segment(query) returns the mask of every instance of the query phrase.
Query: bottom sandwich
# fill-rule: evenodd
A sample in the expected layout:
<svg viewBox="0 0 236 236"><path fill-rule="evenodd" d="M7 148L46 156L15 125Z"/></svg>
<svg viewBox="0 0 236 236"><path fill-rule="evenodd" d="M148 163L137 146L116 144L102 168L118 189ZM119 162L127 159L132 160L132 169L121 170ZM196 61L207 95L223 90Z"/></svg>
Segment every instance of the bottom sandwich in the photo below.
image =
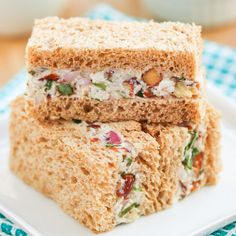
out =
<svg viewBox="0 0 236 236"><path fill-rule="evenodd" d="M88 123L77 119L72 122L66 121L40 122L33 119L24 112L24 99L20 97L13 102L10 127L10 138L11 142L10 165L12 171L28 184L54 200L69 214L81 223L96 232L102 232L110 230L118 224L131 222L140 216L150 214L168 207L176 201L181 200L192 192L207 184L215 184L220 167L219 162L219 140L218 115L208 104L206 115L202 123L194 127L167 126L144 124L132 121L113 123Z"/></svg>

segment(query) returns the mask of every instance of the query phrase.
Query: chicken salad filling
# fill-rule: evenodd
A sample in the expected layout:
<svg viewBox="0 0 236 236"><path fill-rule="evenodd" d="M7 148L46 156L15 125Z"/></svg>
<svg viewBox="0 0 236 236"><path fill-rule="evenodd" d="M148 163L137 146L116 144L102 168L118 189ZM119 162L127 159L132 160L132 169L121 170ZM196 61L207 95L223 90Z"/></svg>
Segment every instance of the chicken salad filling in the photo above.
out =
<svg viewBox="0 0 236 236"><path fill-rule="evenodd" d="M77 70L67 69L50 70L45 68L37 68L37 69L29 71L29 78L27 84L27 93L29 96L33 96L40 100L50 97L51 98L61 96L72 96L78 98L87 97L101 101L110 99L131 98L139 97L146 98L161 97L165 98L170 97L185 98L198 97L201 78L196 79L196 81L190 80L182 76L170 76L159 73L153 68L146 71L114 69L109 69L95 73L85 72L81 72Z"/></svg>
<svg viewBox="0 0 236 236"><path fill-rule="evenodd" d="M141 214L140 206L145 202L145 193L142 188L143 175L140 172L140 168L137 162L138 153L133 143L131 143L120 133L107 124L101 123L89 123L78 120L73 120L74 123L79 124L85 124L86 130L86 135L91 143L97 143L105 147L110 151L115 153L119 164L118 175L115 192L116 196L116 203L114 207L116 224L127 223L131 222L138 218ZM175 194L174 201L180 200L184 198L194 191L200 188L205 176L205 159L204 161L205 138L204 134L206 133L205 126L200 124L197 128L189 128L188 135L183 145L182 156L182 162L177 172L178 176L177 189Z"/></svg>
<svg viewBox="0 0 236 236"><path fill-rule="evenodd" d="M136 160L138 153L136 149L133 144L126 140L123 135L116 131L106 124L97 123L89 124L83 121L77 120L72 120L78 124L83 123L87 126L88 136L91 143L98 143L107 148L112 152L113 152L117 155L119 164L118 179L116 189L116 195L117 201L114 208L115 210L115 216L116 224L132 222L141 215L139 207L143 202L144 198L144 192L142 191L141 184L142 177L140 173L139 166Z"/></svg>
<svg viewBox="0 0 236 236"><path fill-rule="evenodd" d="M178 171L179 180L177 184L177 191L175 196L175 200L177 201L182 199L189 195L192 192L200 188L201 187L202 179L203 181L205 177L204 166L204 154L204 135L203 135L205 131L203 130L198 129L198 130L189 131L188 138L185 143L184 148L183 154L182 163L179 168Z"/></svg>

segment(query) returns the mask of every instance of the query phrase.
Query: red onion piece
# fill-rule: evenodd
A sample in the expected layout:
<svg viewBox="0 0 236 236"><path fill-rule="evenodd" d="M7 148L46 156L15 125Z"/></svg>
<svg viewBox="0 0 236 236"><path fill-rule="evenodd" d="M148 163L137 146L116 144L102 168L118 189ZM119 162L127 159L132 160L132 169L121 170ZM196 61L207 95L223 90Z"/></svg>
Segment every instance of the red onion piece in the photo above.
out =
<svg viewBox="0 0 236 236"><path fill-rule="evenodd" d="M110 144L117 145L121 143L121 139L117 133L113 131L109 131L107 134L107 142Z"/></svg>
<svg viewBox="0 0 236 236"><path fill-rule="evenodd" d="M62 77L59 82L63 83L67 83L71 82L75 79L80 76L80 72L76 71L72 71L70 72L66 72Z"/></svg>

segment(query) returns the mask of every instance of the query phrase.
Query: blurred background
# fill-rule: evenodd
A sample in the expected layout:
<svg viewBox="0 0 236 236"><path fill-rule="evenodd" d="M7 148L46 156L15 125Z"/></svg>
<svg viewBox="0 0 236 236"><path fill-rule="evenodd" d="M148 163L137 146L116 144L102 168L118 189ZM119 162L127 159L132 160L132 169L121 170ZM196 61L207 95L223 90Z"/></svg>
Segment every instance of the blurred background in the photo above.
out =
<svg viewBox="0 0 236 236"><path fill-rule="evenodd" d="M41 18L47 16L57 15L63 17L80 16L84 15L98 4L105 3L128 15L140 18L154 19L158 21L169 20L175 21L192 22L203 25L203 38L211 40L236 48L236 0L105 0L101 1L97 0L0 0L0 88L15 75L24 65L24 50L31 31L34 18Z"/></svg>

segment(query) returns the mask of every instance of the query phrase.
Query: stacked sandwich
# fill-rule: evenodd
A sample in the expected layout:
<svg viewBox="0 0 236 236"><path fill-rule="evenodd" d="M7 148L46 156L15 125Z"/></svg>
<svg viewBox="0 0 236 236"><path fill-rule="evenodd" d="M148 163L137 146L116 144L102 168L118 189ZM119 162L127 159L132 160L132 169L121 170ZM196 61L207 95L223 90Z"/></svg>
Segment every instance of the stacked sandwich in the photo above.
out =
<svg viewBox="0 0 236 236"><path fill-rule="evenodd" d="M57 202L71 216L95 232L102 232L110 230L118 224L130 222L142 215L147 215L166 208L207 184L215 184L219 170L219 142L218 113L204 100L204 88L205 84L204 71L201 66L202 44L200 27L194 25L177 23L131 22L117 22L95 21L81 18L61 19L53 17L36 21L33 32L26 49L26 57L28 76L26 95L13 101L10 130L11 148L10 164L12 171L28 184Z"/></svg>

